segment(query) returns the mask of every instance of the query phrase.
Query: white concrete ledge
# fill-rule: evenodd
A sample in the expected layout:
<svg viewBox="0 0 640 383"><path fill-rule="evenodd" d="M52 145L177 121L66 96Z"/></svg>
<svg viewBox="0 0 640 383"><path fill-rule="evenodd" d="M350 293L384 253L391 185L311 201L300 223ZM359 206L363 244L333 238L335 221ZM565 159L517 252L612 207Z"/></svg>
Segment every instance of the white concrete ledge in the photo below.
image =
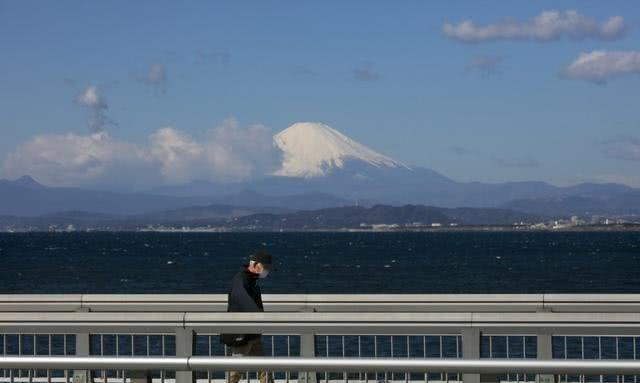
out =
<svg viewBox="0 0 640 383"><path fill-rule="evenodd" d="M267 294L263 296L267 311L278 312L303 312L307 311L326 312L537 312L541 311L564 312L640 312L640 294L378 294ZM32 311L41 312L66 312L81 311L106 312L226 312L226 294L132 294L128 295L112 294L52 294L50 295L0 295L0 312Z"/></svg>

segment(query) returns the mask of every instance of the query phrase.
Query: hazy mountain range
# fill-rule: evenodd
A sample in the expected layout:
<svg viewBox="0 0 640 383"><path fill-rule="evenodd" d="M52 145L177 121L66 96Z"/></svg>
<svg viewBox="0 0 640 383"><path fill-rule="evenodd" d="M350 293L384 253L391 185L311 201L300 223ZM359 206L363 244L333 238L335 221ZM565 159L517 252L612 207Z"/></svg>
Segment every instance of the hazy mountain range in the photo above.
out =
<svg viewBox="0 0 640 383"><path fill-rule="evenodd" d="M74 219L88 218L87 212L95 217L118 217L126 215L166 222L173 221L216 218L244 217L259 214L295 214L287 218L295 220L299 211L351 206L371 206L378 204L399 206L409 204L453 208L487 208L494 213L507 211L527 213L523 217L532 216L640 215L640 190L619 184L605 184L585 183L567 187L559 187L543 182L516 182L493 184L477 182L458 182L430 169L406 165L358 143L332 128L318 123L298 123L275 135L273 144L282 154L282 164L276 171L248 181L229 183L218 183L203 181L152 189L145 193L115 192L66 187L50 187L40 184L28 176L13 180L0 180L0 215L14 217L33 217L48 215L52 220L56 215L73 213ZM356 217L363 214L363 209L351 211ZM496 208L507 210L490 210Z"/></svg>

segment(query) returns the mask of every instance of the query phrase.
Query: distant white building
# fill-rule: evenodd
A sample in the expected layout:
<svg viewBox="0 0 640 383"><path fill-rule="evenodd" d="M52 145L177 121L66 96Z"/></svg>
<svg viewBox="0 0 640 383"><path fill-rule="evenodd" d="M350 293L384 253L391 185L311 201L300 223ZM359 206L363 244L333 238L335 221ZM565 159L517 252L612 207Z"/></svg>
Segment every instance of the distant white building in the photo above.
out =
<svg viewBox="0 0 640 383"><path fill-rule="evenodd" d="M372 227L373 230L383 230L396 229L400 227L400 225L396 224L373 224Z"/></svg>

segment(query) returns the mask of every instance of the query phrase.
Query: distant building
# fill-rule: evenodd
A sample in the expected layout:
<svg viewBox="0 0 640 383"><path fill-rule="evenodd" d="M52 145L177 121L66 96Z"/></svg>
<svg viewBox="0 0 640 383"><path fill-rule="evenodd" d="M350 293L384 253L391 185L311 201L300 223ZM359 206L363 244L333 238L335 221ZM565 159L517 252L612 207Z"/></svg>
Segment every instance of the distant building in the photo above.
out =
<svg viewBox="0 0 640 383"><path fill-rule="evenodd" d="M401 226L397 224L373 224L372 227L373 230L382 230L397 229Z"/></svg>

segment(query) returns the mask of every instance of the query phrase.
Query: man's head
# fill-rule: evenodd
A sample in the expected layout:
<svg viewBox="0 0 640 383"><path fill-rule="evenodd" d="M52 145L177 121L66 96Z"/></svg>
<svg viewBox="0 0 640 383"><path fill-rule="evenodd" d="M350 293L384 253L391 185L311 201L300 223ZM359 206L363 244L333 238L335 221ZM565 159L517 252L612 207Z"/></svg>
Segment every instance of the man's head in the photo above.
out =
<svg viewBox="0 0 640 383"><path fill-rule="evenodd" d="M272 266L272 256L268 252L260 250L262 251L257 251L251 254L249 258L249 271L260 275L260 278L265 278L271 270Z"/></svg>

